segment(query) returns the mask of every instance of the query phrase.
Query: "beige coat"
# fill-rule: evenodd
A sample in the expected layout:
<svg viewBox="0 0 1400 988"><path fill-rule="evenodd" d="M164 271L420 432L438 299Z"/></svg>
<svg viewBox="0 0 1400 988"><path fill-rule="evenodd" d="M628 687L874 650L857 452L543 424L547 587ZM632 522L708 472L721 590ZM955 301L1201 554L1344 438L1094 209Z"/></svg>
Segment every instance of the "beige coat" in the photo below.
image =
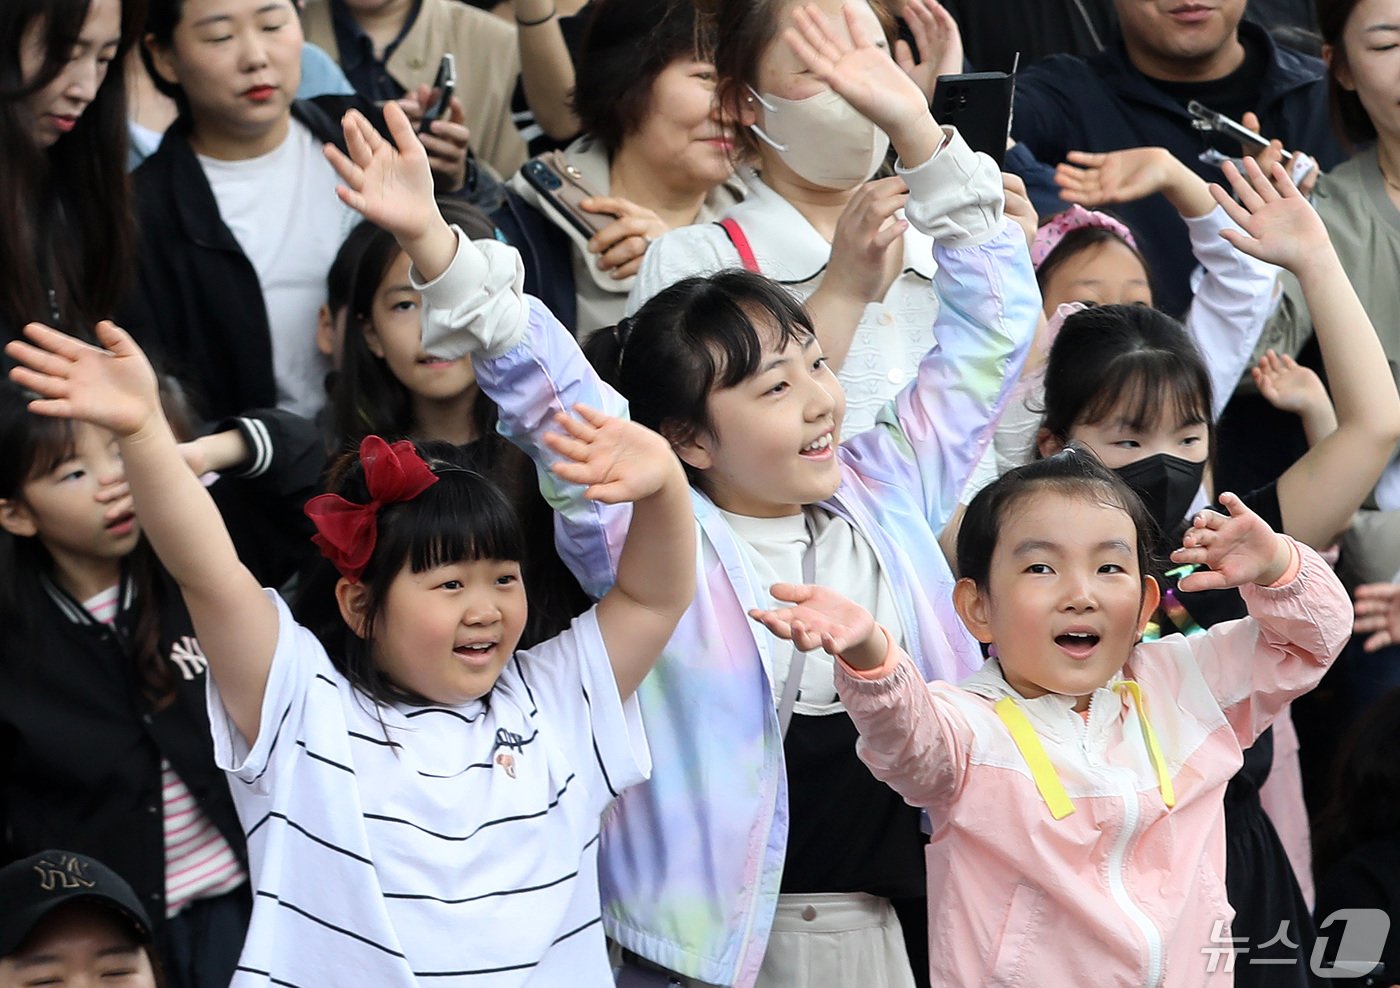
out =
<svg viewBox="0 0 1400 988"><path fill-rule="evenodd" d="M520 68L516 31L512 25L481 10L453 0L423 0L418 16L387 62L388 74L407 90L433 84L442 55L449 52L456 56L457 94L465 110L473 152L503 178L512 175L528 157L525 143L511 120L511 100ZM339 63L340 59L329 0L307 0L303 23L306 40L320 46Z"/></svg>

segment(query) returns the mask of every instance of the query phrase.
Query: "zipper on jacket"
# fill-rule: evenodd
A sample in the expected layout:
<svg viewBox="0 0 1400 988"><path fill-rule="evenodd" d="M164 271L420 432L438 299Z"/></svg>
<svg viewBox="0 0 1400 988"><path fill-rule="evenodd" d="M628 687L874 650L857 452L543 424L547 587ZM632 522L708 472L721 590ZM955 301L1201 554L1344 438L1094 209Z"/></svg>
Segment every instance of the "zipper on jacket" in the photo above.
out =
<svg viewBox="0 0 1400 988"><path fill-rule="evenodd" d="M1108 869L1110 890L1116 902L1145 938L1148 949L1146 988L1154 988L1161 983L1163 962L1163 948L1160 933L1150 919L1128 894L1123 877L1126 853L1138 827L1140 812L1138 795L1133 784L1132 773L1128 771L1123 792L1124 814L1123 826L1110 851Z"/></svg>

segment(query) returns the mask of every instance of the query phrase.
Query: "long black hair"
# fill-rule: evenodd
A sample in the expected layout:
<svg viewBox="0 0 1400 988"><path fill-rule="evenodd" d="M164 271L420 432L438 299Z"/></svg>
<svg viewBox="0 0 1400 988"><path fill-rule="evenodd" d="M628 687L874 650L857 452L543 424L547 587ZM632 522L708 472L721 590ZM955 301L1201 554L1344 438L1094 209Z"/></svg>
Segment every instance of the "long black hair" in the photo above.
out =
<svg viewBox="0 0 1400 988"><path fill-rule="evenodd" d="M75 444L75 425L68 420L39 416L28 411L28 402L37 396L0 377L0 500L22 500L25 485L50 473L73 455ZM135 591L136 617L125 648L136 664L144 698L153 708L160 709L174 701L176 686L172 668L159 652L162 609L172 604L158 575L160 565L143 534L121 565ZM27 634L44 611L40 607L41 577L53 578L53 560L43 544L41 535L21 537L0 529L0 626Z"/></svg>
<svg viewBox="0 0 1400 988"><path fill-rule="evenodd" d="M130 290L135 230L127 168L128 128L123 61L145 21L145 0L122 0L121 36L111 70L72 131L46 149L35 141L35 120L26 100L54 80L66 65L89 11L92 0L6 0L0 7L0 205L0 322L9 322L12 331L29 320L52 321L54 308L66 330L88 337L95 322L112 314ZM21 76L22 47L36 29L42 42L43 62L32 79Z"/></svg>

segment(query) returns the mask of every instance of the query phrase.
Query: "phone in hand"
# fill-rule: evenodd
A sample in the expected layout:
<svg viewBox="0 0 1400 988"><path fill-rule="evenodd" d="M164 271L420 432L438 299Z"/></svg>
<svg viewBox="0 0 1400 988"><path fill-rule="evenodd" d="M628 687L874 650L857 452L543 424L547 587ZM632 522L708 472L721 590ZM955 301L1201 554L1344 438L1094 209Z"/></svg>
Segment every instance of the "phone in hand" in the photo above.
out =
<svg viewBox="0 0 1400 988"><path fill-rule="evenodd" d="M936 82L931 111L938 124L954 126L972 149L990 155L1000 167L1005 156L1011 124L1015 77L1014 72L982 72L939 76Z"/></svg>
<svg viewBox="0 0 1400 988"><path fill-rule="evenodd" d="M424 108L418 129L419 134L427 132L433 122L443 117L447 114L455 89L456 81L455 56L451 53L445 53L441 59L433 87L438 95L436 100L429 106Z"/></svg>
<svg viewBox="0 0 1400 988"><path fill-rule="evenodd" d="M577 168L569 163L562 152L552 151L531 159L522 166L522 175L530 186L537 192L548 207L586 239L590 239L597 233L615 221L616 217L607 213L594 213L583 210L579 204L585 199L597 197L601 194L587 182Z"/></svg>
<svg viewBox="0 0 1400 988"><path fill-rule="evenodd" d="M1242 145L1246 154L1254 155L1266 149L1270 143L1268 139L1227 116L1211 109L1192 99L1186 108L1193 118L1193 125L1198 130L1215 132L1229 137ZM1292 162L1292 154L1285 150L1282 154L1281 162L1286 166Z"/></svg>

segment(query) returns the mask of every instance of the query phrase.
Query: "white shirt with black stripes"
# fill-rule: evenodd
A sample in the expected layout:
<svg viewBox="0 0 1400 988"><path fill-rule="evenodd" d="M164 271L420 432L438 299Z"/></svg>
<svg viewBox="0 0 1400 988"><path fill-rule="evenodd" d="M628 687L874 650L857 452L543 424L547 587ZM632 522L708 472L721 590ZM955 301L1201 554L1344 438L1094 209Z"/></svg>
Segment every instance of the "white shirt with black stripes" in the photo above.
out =
<svg viewBox="0 0 1400 988"><path fill-rule="evenodd" d="M611 986L602 930L596 864L601 814L619 790L647 778L650 759L635 698L621 703L593 610L581 615L564 634L510 659L488 698L458 707L381 706L377 709L338 673L315 636L297 623L273 592L281 624L256 743L250 751L224 710L212 675L209 679L209 706L217 761L225 769L248 841L255 906L234 986L283 985Z"/></svg>

